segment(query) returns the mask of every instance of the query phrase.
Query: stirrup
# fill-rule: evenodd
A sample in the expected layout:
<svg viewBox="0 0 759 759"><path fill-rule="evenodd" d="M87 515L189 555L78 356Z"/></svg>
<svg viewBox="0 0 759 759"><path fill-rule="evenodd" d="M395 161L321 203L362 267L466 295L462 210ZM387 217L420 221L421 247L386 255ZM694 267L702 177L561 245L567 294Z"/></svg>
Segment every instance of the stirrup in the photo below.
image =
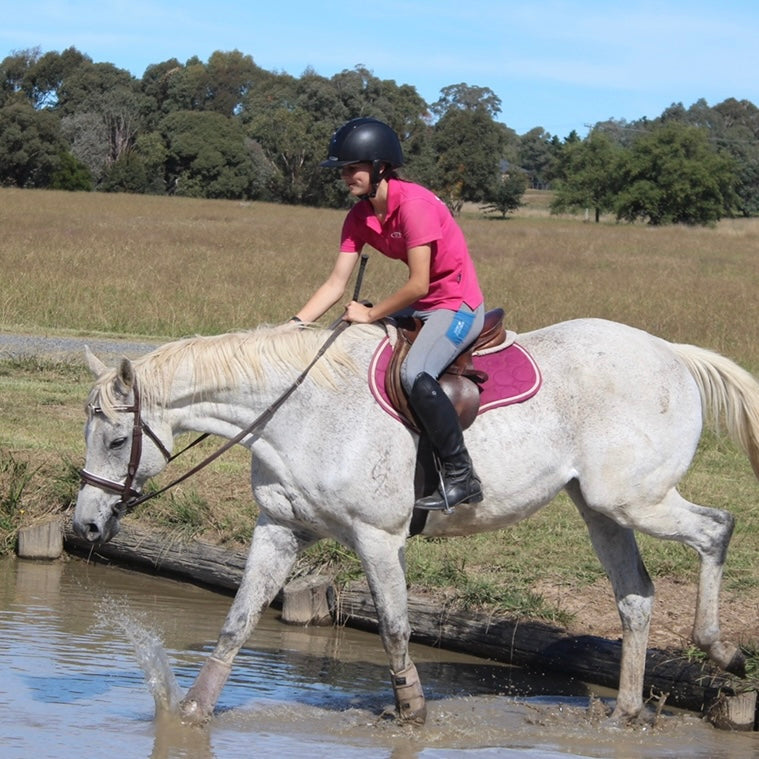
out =
<svg viewBox="0 0 759 759"><path fill-rule="evenodd" d="M462 504L478 503L483 500L482 486L478 487L476 492L468 492L464 494L457 500L449 503L448 494L446 490L443 467L437 455L434 458L439 480L437 491L434 493L419 499L415 503L415 508L421 509L427 511L441 511L447 515L453 514L455 506ZM438 494L441 496L442 505L424 503L424 501L429 499ZM467 485L471 486L474 480L479 486L479 481L472 468L468 480Z"/></svg>

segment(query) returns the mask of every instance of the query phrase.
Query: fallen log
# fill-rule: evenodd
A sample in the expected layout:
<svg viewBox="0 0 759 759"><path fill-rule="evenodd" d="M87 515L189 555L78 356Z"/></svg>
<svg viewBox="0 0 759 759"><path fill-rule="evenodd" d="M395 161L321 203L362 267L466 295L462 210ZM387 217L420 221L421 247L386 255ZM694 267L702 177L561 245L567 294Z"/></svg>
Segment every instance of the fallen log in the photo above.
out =
<svg viewBox="0 0 759 759"><path fill-rule="evenodd" d="M516 620L507 617L477 614L447 606L421 595L410 595L408 603L413 642L464 652L522 667L536 673L553 672L605 687L617 688L622 643L598 637L569 635L565 630L541 622ZM233 593L239 586L247 551L227 548L196 540L188 542L172 539L165 534L131 525L122 525L121 531L112 541L93 550L91 545L74 534L69 524L64 531L64 546L68 552L193 582ZM707 713L716 700L734 697L734 681L716 669L658 649L648 649L644 692L654 701L665 699L667 705ZM332 602L332 612L336 623L377 632L377 618L372 599L365 584L356 582L342 588ZM273 605L282 608L281 592Z"/></svg>

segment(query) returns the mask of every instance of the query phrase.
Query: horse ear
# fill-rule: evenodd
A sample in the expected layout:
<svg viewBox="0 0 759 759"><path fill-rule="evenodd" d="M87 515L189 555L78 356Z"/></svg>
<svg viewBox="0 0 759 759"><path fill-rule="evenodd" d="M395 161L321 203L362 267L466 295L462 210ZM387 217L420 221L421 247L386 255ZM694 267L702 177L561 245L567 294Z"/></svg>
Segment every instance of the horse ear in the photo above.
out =
<svg viewBox="0 0 759 759"><path fill-rule="evenodd" d="M84 348L85 352L85 360L89 369L96 379L100 377L107 369L107 367L90 349L86 344Z"/></svg>
<svg viewBox="0 0 759 759"><path fill-rule="evenodd" d="M117 375L116 380L117 391L124 396L128 395L134 384L134 380L135 376L133 366L131 362L128 358L122 358Z"/></svg>

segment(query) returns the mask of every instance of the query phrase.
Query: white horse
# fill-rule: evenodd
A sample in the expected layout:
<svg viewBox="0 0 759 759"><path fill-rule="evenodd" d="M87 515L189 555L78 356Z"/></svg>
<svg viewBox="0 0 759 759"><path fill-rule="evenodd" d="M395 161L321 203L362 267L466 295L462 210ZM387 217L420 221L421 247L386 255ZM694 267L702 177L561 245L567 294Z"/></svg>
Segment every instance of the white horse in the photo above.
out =
<svg viewBox="0 0 759 759"><path fill-rule="evenodd" d="M543 388L528 401L482 413L464 434L483 485L484 503L457 506L454 513L430 512L423 536L466 535L505 527L533 514L565 488L585 520L594 547L613 586L623 631L620 679L613 719L632 719L641 713L644 667L654 590L639 553L633 531L684 543L700 554L700 576L692 640L724 669L741 674L744 660L737 646L721 641L718 612L721 575L735 519L727 512L690 503L676 489L696 451L704 418L720 421L746 452L759 477L759 385L750 374L720 355L698 347L672 344L639 330L608 321L583 318L520 335L519 342L535 358L543 374ZM383 331L375 325L345 329L288 399L260 430L241 441L252 453L252 486L260 513L242 580L216 645L181 704L183 719L198 723L211 717L236 654L283 583L301 551L322 538L332 537L358 554L378 613L380 635L387 654L399 718L422 723L427 713L421 685L408 653L409 636L404 551L412 515L417 436L378 406L367 387L367 368ZM175 435L191 430L232 438L248 427L293 382L330 334L323 330L263 326L255 331L177 341L110 371L89 353L89 364L97 379L90 395L86 425L86 465L74 517L76 532L96 544L116 534L126 496L163 469ZM152 431L136 457L132 436L134 427Z"/></svg>

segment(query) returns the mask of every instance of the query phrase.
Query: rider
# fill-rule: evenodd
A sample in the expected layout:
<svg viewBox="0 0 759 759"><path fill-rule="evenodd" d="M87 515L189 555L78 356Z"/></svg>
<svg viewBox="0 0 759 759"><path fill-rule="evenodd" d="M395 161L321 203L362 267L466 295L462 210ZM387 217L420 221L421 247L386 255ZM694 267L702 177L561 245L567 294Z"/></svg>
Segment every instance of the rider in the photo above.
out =
<svg viewBox="0 0 759 759"><path fill-rule="evenodd" d="M400 178L395 170L403 164L403 154L398 136L387 124L372 118L355 118L338 129L330 140L328 157L320 166L339 169L350 194L359 200L348 213L342 228L340 250L330 275L292 319L299 322L314 322L341 299L365 243L391 258L402 260L409 268L408 280L396 291L372 306L354 300L348 303L342 319L355 323L370 323L392 315L411 315L420 318L425 325L411 347L400 372L410 405L437 454L441 465L441 483L436 492L415 502L422 509L448 509L460 503L476 503L483 499L480 481L474 471L456 411L437 380L449 364L472 343L482 329L484 318L483 297L463 233L444 203L426 188Z"/></svg>

